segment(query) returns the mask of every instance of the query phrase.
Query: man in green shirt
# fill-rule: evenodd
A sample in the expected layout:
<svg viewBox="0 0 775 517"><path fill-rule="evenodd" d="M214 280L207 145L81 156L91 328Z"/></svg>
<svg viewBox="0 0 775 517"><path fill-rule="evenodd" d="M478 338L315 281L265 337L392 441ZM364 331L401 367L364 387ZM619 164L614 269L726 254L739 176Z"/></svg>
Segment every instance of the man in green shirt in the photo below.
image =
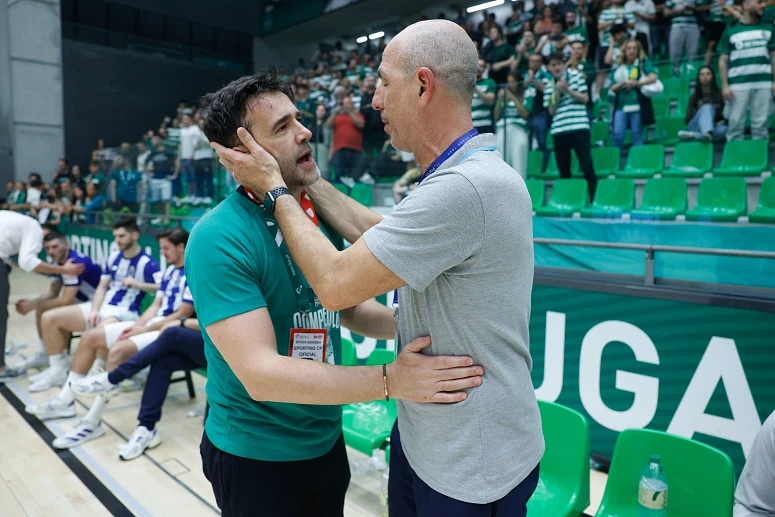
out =
<svg viewBox="0 0 775 517"><path fill-rule="evenodd" d="M315 101L310 98L310 87L305 83L300 83L297 88L296 106L301 114L301 121L303 125L309 129L314 121L315 116L314 114L316 106Z"/></svg>
<svg viewBox="0 0 775 517"><path fill-rule="evenodd" d="M371 300L347 309L326 310L293 259L274 216L275 199L291 196L338 250L343 248L342 238L317 214L304 189L320 178L309 141L311 134L302 124L290 89L273 69L265 73L238 79L211 96L204 131L218 153L227 148L246 149L239 141L248 139L261 150L288 187L274 189L260 199L242 186L196 224L186 249L186 272L205 343L208 372L207 392L210 409L201 446L204 473L212 485L218 506L231 517L260 515L286 517L341 516L350 474L342 433L342 413L339 405L390 397L422 402L451 402L465 399L461 390L480 384L482 371L470 357L430 357L420 352L431 343L427 336L408 343L394 362L387 366L334 366L341 361L340 324L365 335L387 340L395 335L394 311ZM350 199L347 210L367 210ZM229 171L236 165L223 161ZM335 279L342 271L330 270Z"/></svg>
<svg viewBox="0 0 775 517"><path fill-rule="evenodd" d="M752 139L768 139L769 135L767 121L772 103L772 96L775 92L772 63L775 59L775 41L773 41L773 25L761 25L761 19L767 0L743 0L743 16L738 24L729 27L722 36L718 46L719 56L719 73L722 85L722 93L729 106L727 141L743 139L746 119L746 115L750 109L751 133Z"/></svg>
<svg viewBox="0 0 775 517"><path fill-rule="evenodd" d="M588 45L589 42L589 36L586 28L581 26L577 25L577 14L573 11L568 11L565 16L565 20L566 28L564 33L571 44L576 41L581 41Z"/></svg>
<svg viewBox="0 0 775 517"><path fill-rule="evenodd" d="M481 133L494 133L493 107L495 103L496 97L497 86L495 81L489 78L484 78L483 75L487 68L487 64L485 60L480 58L478 62L476 85L472 101L472 118L474 127Z"/></svg>

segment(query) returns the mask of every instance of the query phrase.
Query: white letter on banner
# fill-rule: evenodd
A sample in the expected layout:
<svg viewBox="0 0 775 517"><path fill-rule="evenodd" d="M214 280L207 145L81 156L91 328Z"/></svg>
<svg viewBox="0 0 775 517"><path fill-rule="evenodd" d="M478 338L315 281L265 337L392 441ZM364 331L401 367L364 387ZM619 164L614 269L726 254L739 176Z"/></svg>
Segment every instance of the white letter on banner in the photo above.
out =
<svg viewBox="0 0 775 517"><path fill-rule="evenodd" d="M562 391L563 384L564 366L565 337L566 315L562 313L547 311L546 316L544 374L541 386L535 389L536 398L545 401L553 402L558 399Z"/></svg>
<svg viewBox="0 0 775 517"><path fill-rule="evenodd" d="M604 404L600 392L601 362L603 349L611 342L622 342L632 349L637 361L658 365L659 357L654 344L645 332L630 323L619 321L606 321L595 325L585 336L582 342L579 377L579 390L581 402L590 416L603 426L615 431L621 431L628 428L641 428L647 426L655 416L658 400L659 379L653 377L617 370L615 387L635 394L634 402L629 409L622 411L613 410Z"/></svg>
<svg viewBox="0 0 775 517"><path fill-rule="evenodd" d="M81 249L81 242L79 236L75 235L71 235L70 238L70 244L71 248L80 253L83 253Z"/></svg>
<svg viewBox="0 0 775 517"><path fill-rule="evenodd" d="M740 443L746 457L761 426L761 422L752 395L734 340L713 336L697 368L666 432L677 434L691 439L696 432ZM732 420L704 413L720 380L723 381L732 414Z"/></svg>

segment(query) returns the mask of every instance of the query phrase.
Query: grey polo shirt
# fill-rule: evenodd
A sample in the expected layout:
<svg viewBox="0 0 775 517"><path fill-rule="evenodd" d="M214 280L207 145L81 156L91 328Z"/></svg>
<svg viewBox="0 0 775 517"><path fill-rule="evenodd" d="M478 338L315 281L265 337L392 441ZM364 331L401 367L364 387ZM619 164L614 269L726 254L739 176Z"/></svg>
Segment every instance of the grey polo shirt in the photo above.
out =
<svg viewBox="0 0 775 517"><path fill-rule="evenodd" d="M399 334L401 344L429 334L433 342L423 353L434 355L469 355L485 369L482 385L470 390L467 400L454 404L426 404L398 401L398 424L404 451L413 470L431 489L458 500L482 505L502 498L527 477L538 464L544 451L541 422L530 374L531 366L528 329L533 278L532 207L524 181L496 152L494 135L482 135L472 138L401 202L387 218L364 234L364 240L372 254L408 284L400 289Z"/></svg>
<svg viewBox="0 0 775 517"><path fill-rule="evenodd" d="M775 411L766 420L754 441L749 453L735 492L734 517L775 517Z"/></svg>

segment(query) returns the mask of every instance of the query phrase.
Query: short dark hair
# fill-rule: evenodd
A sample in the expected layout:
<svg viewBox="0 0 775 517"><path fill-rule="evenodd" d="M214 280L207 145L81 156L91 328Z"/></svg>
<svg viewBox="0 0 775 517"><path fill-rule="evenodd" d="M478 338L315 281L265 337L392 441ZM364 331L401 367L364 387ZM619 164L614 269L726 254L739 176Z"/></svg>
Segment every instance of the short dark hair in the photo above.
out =
<svg viewBox="0 0 775 517"><path fill-rule="evenodd" d="M129 217L120 220L113 225L114 230L120 229L124 229L130 233L139 232L139 228L138 227L135 219Z"/></svg>
<svg viewBox="0 0 775 517"><path fill-rule="evenodd" d="M59 240L65 242L67 241L66 236L61 233L55 230L53 230L45 236L43 240L43 242L49 242L55 240Z"/></svg>
<svg viewBox="0 0 775 517"><path fill-rule="evenodd" d="M58 160L65 163L65 165L69 165L69 161L65 158L61 158Z"/></svg>
<svg viewBox="0 0 775 517"><path fill-rule="evenodd" d="M570 46L572 46L575 44L582 44L580 45L585 46L587 45L586 41L582 39L577 39L579 40L575 40L570 43Z"/></svg>
<svg viewBox="0 0 775 517"><path fill-rule="evenodd" d="M208 104L208 111L204 124L204 132L209 141L218 143L226 147L233 147L240 143L236 133L239 126L250 130L250 120L246 118L248 107L248 102L259 95L267 93L283 93L294 103L294 95L288 84L281 79L276 68L271 67L266 70L251 76L246 76L236 80L214 93L207 94L204 99Z"/></svg>
<svg viewBox="0 0 775 517"><path fill-rule="evenodd" d="M31 172L28 176L28 178L31 182L33 179L33 178L38 180L41 181L42 179L39 173L35 172Z"/></svg>
<svg viewBox="0 0 775 517"><path fill-rule="evenodd" d="M611 34L620 33L624 32L625 34L627 31L627 27L623 24L619 23L612 26L611 30Z"/></svg>
<svg viewBox="0 0 775 517"><path fill-rule="evenodd" d="M565 62L563 54L559 52L552 52L548 57L548 63L555 61L562 63L564 63Z"/></svg>
<svg viewBox="0 0 775 517"><path fill-rule="evenodd" d="M185 229L181 228L174 228L157 235L157 241L164 239L168 240L171 243L176 246L180 244L186 245L189 237L189 233Z"/></svg>
<svg viewBox="0 0 775 517"><path fill-rule="evenodd" d="M43 230L47 230L51 232L58 232L58 229L56 225L52 223L44 223L40 225Z"/></svg>

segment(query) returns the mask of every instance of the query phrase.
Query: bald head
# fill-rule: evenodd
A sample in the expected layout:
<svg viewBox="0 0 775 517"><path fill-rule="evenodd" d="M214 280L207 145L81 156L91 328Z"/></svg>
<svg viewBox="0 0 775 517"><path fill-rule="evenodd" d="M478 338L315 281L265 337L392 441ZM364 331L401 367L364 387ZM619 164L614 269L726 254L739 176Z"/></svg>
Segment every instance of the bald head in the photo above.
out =
<svg viewBox="0 0 775 517"><path fill-rule="evenodd" d="M420 67L425 67L431 70L440 87L452 98L466 104L470 105L476 83L478 55L475 45L464 29L451 21L443 20L426 20L411 25L399 33L388 45L389 50L396 53L394 59L400 65L406 77L412 77Z"/></svg>

